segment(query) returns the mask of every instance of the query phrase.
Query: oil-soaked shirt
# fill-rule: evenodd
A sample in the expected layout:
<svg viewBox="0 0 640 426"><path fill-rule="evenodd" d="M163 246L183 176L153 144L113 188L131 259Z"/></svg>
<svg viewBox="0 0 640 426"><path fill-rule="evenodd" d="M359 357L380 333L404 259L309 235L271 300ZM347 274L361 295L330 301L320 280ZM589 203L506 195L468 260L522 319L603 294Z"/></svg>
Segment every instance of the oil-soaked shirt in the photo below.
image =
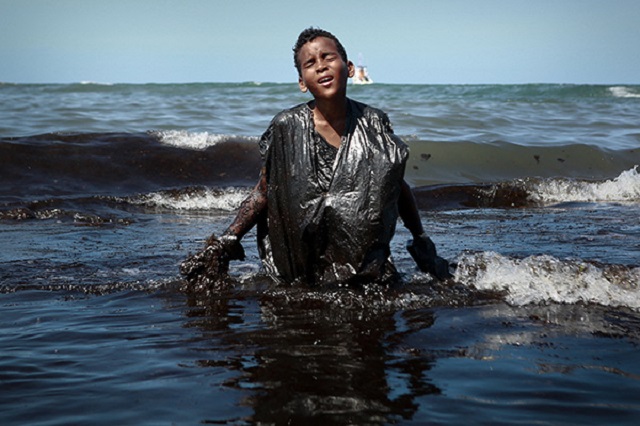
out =
<svg viewBox="0 0 640 426"><path fill-rule="evenodd" d="M318 173L318 181L321 188L325 191L329 189L333 174L333 168L338 151L338 148L330 145L319 133L315 132L314 138L315 148L317 151L316 165Z"/></svg>
<svg viewBox="0 0 640 426"><path fill-rule="evenodd" d="M311 107L306 103L277 114L260 140L260 149L264 159L267 184L267 215L258 223L258 236L261 256L268 272L273 276L286 282L331 283L367 282L378 281L390 273L390 244L398 217L398 200L409 148L394 134L385 112L349 99L349 125L327 175L326 161L320 160Z"/></svg>

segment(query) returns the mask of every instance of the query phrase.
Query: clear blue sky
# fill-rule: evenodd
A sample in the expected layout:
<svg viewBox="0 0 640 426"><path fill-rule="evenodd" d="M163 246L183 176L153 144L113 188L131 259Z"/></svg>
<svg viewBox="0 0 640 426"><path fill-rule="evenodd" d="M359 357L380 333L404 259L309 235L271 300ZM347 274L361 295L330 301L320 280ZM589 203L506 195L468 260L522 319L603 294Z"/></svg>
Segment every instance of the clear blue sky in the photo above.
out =
<svg viewBox="0 0 640 426"><path fill-rule="evenodd" d="M143 83L148 82L294 82L297 78L292 62L291 47L300 31L309 26L319 26L332 32L340 38L354 62L362 55L374 80L387 83L568 83L640 84L640 0L326 0L317 2L274 0L0 0L0 81L22 83L61 83L82 81Z"/></svg>

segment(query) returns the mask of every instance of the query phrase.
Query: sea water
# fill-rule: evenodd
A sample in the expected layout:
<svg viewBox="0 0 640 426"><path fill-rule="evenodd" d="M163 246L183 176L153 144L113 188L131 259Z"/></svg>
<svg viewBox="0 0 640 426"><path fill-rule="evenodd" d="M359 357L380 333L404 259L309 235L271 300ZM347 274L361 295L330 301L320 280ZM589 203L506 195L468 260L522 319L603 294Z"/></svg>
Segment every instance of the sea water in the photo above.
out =
<svg viewBox="0 0 640 426"><path fill-rule="evenodd" d="M640 124L640 85L389 85L351 86L349 96L387 111L396 132L412 149L405 177L414 190L424 224L442 255L457 264L454 282L438 283L417 270L404 246L410 235L399 223L391 248L404 282L395 288L319 289L274 286L261 271L253 231L243 239L247 260L232 263L233 288L203 299L180 293L179 262L200 248L208 234L222 232L257 179L261 162L256 141L278 111L310 99L293 84L86 84L0 85L0 344L1 424L570 424L636 424L640 414L640 370L637 353L640 342Z"/></svg>

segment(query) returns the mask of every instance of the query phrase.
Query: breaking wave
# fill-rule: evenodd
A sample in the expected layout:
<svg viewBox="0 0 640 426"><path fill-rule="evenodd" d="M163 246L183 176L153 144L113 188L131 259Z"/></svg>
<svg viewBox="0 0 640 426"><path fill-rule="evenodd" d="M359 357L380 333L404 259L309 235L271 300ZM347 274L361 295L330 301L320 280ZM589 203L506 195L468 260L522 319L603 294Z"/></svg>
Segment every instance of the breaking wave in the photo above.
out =
<svg viewBox="0 0 640 426"><path fill-rule="evenodd" d="M640 309L640 266L609 265L587 262L582 260L560 259L546 255L531 256L523 259L512 258L492 252L468 253L459 256L455 280L481 290L503 291L508 303L519 306L552 302L573 304L582 303L591 303L605 306L628 307L636 310Z"/></svg>
<svg viewBox="0 0 640 426"><path fill-rule="evenodd" d="M533 185L532 190L531 198L547 204L551 203L570 202L635 202L640 201L640 176L637 166L632 169L623 172L616 178L600 182L594 182L580 181L565 179L555 179L542 181Z"/></svg>
<svg viewBox="0 0 640 426"><path fill-rule="evenodd" d="M191 132L184 130L168 130L164 131L154 131L149 133L157 138L161 143L181 148L200 150L204 150L218 144L230 141L243 139L242 137L235 135L214 134L207 132ZM246 138L247 140L252 138Z"/></svg>

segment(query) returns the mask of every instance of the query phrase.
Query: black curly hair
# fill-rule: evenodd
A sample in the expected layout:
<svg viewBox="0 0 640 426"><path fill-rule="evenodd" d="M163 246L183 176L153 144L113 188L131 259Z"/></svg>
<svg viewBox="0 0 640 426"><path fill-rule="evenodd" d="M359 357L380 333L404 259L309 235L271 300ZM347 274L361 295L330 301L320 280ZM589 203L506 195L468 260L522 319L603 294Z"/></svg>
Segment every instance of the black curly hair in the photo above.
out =
<svg viewBox="0 0 640 426"><path fill-rule="evenodd" d="M318 37L325 37L334 41L337 47L338 52L345 63L348 62L347 54L345 49L336 36L325 30L319 28L309 27L301 32L293 49L294 59L294 63L299 75L301 75L301 67L298 61L298 55L302 47L307 43L312 41Z"/></svg>

